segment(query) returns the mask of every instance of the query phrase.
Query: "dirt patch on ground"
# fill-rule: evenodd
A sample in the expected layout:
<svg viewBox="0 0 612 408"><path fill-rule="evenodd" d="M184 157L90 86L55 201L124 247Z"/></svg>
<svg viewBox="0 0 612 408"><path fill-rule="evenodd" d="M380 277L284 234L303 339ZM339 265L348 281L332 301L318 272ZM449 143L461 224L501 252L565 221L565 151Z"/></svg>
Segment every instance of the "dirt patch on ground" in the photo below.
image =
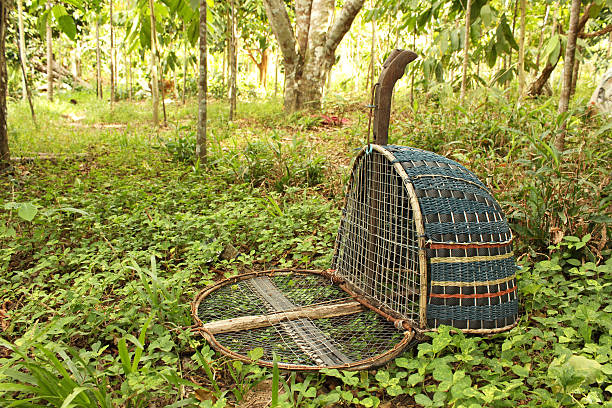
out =
<svg viewBox="0 0 612 408"><path fill-rule="evenodd" d="M272 380L261 381L257 386L252 389L248 391L243 400L236 406L239 408L266 408L271 405L272 397Z"/></svg>

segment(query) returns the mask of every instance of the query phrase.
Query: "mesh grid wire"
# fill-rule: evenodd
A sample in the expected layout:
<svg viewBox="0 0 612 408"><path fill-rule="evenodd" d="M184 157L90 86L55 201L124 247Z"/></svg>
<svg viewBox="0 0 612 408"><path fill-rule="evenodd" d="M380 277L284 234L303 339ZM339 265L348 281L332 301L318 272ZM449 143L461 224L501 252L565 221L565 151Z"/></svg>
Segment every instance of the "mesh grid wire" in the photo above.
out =
<svg viewBox="0 0 612 408"><path fill-rule="evenodd" d="M336 273L362 292L383 305L405 320L419 322L419 303L420 283L418 249L418 236L408 193L403 181L389 160L377 151L359 157L353 167L352 182L348 192L336 244L336 252L332 266Z"/></svg>
<svg viewBox="0 0 612 408"><path fill-rule="evenodd" d="M245 356L254 348L264 349L263 361L271 362L275 354L280 364L291 366L326 367L347 365L374 358L392 349L404 338L404 334L375 312L366 310L349 315L317 319L302 318L273 324L268 327L214 334L217 342L234 353ZM301 307L341 303L352 299L349 294L323 276L305 273L285 273L243 280L220 287L203 298L198 305L197 314L203 324L235 317L265 315L282 310L290 310ZM266 291L262 295L261 288Z"/></svg>

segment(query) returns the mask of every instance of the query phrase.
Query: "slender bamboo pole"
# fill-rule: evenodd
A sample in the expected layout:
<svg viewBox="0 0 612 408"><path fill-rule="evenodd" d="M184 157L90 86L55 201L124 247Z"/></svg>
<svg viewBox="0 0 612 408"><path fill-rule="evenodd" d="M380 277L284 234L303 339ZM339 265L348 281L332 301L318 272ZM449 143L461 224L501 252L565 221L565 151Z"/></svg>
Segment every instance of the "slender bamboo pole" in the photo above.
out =
<svg viewBox="0 0 612 408"><path fill-rule="evenodd" d="M51 16L51 3L47 0L47 9L49 14L47 18L46 26L47 60L47 92L49 101L53 102L53 60L52 37L52 32L50 20Z"/></svg>
<svg viewBox="0 0 612 408"><path fill-rule="evenodd" d="M156 23L154 11L154 5L153 0L149 0L150 12L151 38L151 61L150 65L151 69L151 80L153 119L154 126L158 128L159 122L159 115L158 111L159 107L158 82L158 75L156 57L156 29L155 25Z"/></svg>
<svg viewBox="0 0 612 408"><path fill-rule="evenodd" d="M525 76L524 61L525 49L526 15L526 0L520 0L520 29L519 44L518 67L518 100L522 99L524 93L525 85Z"/></svg>
<svg viewBox="0 0 612 408"><path fill-rule="evenodd" d="M110 35L110 51L109 55L110 59L110 105L112 110L115 99L115 73L114 66L115 62L114 49L114 41L113 18L113 0L109 0L109 13Z"/></svg>
<svg viewBox="0 0 612 408"><path fill-rule="evenodd" d="M469 48L470 30L470 26L471 10L472 0L467 0L465 15L465 28L464 51L462 71L462 80L461 84L460 99L462 103L464 101L467 85L468 64L469 60Z"/></svg>
<svg viewBox="0 0 612 408"><path fill-rule="evenodd" d="M27 86L27 70L25 67L25 58L26 54L25 49L24 28L23 23L23 13L22 0L17 0L18 16L19 42L19 47L18 47L20 55L23 74L22 83L22 97L24 101L28 97Z"/></svg>

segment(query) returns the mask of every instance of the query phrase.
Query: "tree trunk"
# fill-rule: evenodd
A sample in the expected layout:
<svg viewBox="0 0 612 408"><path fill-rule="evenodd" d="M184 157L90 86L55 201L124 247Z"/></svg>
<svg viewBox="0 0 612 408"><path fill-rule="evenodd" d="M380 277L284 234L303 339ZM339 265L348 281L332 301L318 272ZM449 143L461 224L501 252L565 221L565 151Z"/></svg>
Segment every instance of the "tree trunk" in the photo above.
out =
<svg viewBox="0 0 612 408"><path fill-rule="evenodd" d="M132 54L128 53L128 97L131 102L133 96L132 93L132 64L131 55Z"/></svg>
<svg viewBox="0 0 612 408"><path fill-rule="evenodd" d="M541 94L544 87L554 70L561 56L561 51L557 60L552 64L548 61L540 76L532 83L528 91L528 96L537 96ZM590 3L585 9L582 16L579 20L577 27L577 32L582 33L590 16L589 11L596 3ZM556 35L558 26L557 17L554 17L552 31L552 35Z"/></svg>
<svg viewBox="0 0 612 408"><path fill-rule="evenodd" d="M53 61L52 38L52 31L50 21L51 15L50 11L51 5L49 1L47 1L47 10L49 10L49 15L47 19L46 26L46 32L47 54L47 93L49 101L53 102Z"/></svg>
<svg viewBox="0 0 612 408"><path fill-rule="evenodd" d="M207 9L206 0L200 0L199 15L199 63L198 96L198 118L196 148L196 157L204 164L207 158L207 137L206 133L207 109L207 16L206 18Z"/></svg>
<svg viewBox="0 0 612 408"><path fill-rule="evenodd" d="M78 69L80 53L79 42L78 40L75 40L75 45L71 62L72 62L72 73L73 77L78 77Z"/></svg>
<svg viewBox="0 0 612 408"><path fill-rule="evenodd" d="M346 0L336 21L330 25L334 0L296 0L295 7L295 31L292 26L285 4L282 0L264 0L267 17L282 53L285 72L284 107L287 113L306 108L320 108L323 87L326 73L335 61L335 51L340 42L349 29L357 14L363 6L364 0Z"/></svg>
<svg viewBox="0 0 612 408"><path fill-rule="evenodd" d="M34 125L38 128L35 112L33 107L31 90L28 84L27 79L24 56L23 52L25 48L18 47L19 55L19 64L21 69L23 82L23 89L25 92L27 101L28 101L32 119Z"/></svg>
<svg viewBox="0 0 612 408"><path fill-rule="evenodd" d="M511 29L512 37L516 39L515 34L516 19L518 12L518 8L519 0L514 0L513 20ZM512 64L512 49L510 46L509 53L509 63L508 65L511 70ZM509 78L505 83L507 89L507 87L510 82Z"/></svg>
<svg viewBox="0 0 612 408"><path fill-rule="evenodd" d="M572 77L570 91L570 97L574 95L575 94L576 86L579 75L580 64L580 60L577 55L576 57L575 55L574 61L574 65L572 71ZM580 47L577 47L577 48L576 52L580 55L581 51Z"/></svg>
<svg viewBox="0 0 612 408"><path fill-rule="evenodd" d="M7 108L6 104L8 77L6 64L5 45L6 31L8 19L9 4L5 1L1 1L0 4L0 171L4 171L10 167L10 154L8 142L7 121Z"/></svg>
<svg viewBox="0 0 612 408"><path fill-rule="evenodd" d="M568 110L571 89L572 71L573 70L578 29L581 0L572 0L571 6L569 26L565 55L562 93L559 101L558 112L559 116ZM565 147L565 131L566 121L564 121L562 125L562 129L555 139L555 146L559 151L563 151Z"/></svg>
<svg viewBox="0 0 612 408"><path fill-rule="evenodd" d="M275 59L275 69L274 88L274 94L275 98L277 97L278 89L278 76L279 60L278 53L275 53L276 58Z"/></svg>
<svg viewBox="0 0 612 408"><path fill-rule="evenodd" d="M25 49L25 43L24 34L23 19L22 0L17 0L18 12L18 18L19 40L19 51L21 58L21 62L23 74L22 89L22 99L25 101L28 95L27 88L27 70L25 67L25 58L26 54Z"/></svg>
<svg viewBox="0 0 612 408"><path fill-rule="evenodd" d="M230 73L229 96L230 107L229 112L229 120L233 122L236 110L237 88L237 66L236 43L236 14L233 0L230 0L230 14L229 37L229 63Z"/></svg>
<svg viewBox="0 0 612 408"><path fill-rule="evenodd" d="M548 18L550 10L550 6L548 5L547 4L543 22L540 33L536 59L536 72L539 72L539 66L540 62L541 50L543 45L544 33Z"/></svg>
<svg viewBox="0 0 612 408"><path fill-rule="evenodd" d="M414 88L415 74L415 70L416 69L412 68L410 84L410 103L414 108ZM416 27L413 33L413 46L412 50L416 53Z"/></svg>
<svg viewBox="0 0 612 408"><path fill-rule="evenodd" d="M366 87L366 92L369 96L371 86L372 87L374 86L376 74L375 75L376 59L376 36L377 32L376 27L376 21L373 15L372 17L371 26L372 29L371 42L370 70L369 68L370 79L369 77L370 88L367 88Z"/></svg>
<svg viewBox="0 0 612 408"><path fill-rule="evenodd" d="M183 104L187 103L186 102L186 92L187 70L188 59L187 54L187 33L185 29L185 24L183 23L184 45L184 56L183 77L182 98L181 97L182 103Z"/></svg>
<svg viewBox="0 0 612 408"><path fill-rule="evenodd" d="M518 68L519 72L518 79L518 100L522 99L525 87L525 71L524 66L525 44L526 20L526 0L520 0L520 10L521 14L520 21L519 51L518 60Z"/></svg>
<svg viewBox="0 0 612 408"><path fill-rule="evenodd" d="M259 72L259 83L263 86L264 90L266 89L267 81L268 62L269 58L269 54L268 49L264 49L262 52L261 62L257 64L257 65Z"/></svg>
<svg viewBox="0 0 612 408"><path fill-rule="evenodd" d="M166 127L167 125L167 116L165 103L165 99L166 95L165 96L165 91L166 85L165 87L164 73L163 69L160 69L161 77L161 84L162 82L161 93L162 108L163 116L163 126Z"/></svg>
<svg viewBox="0 0 612 408"><path fill-rule="evenodd" d="M101 51L100 46L99 23L99 16L96 16L96 76L97 90L96 94L99 99L103 99L103 91L101 73Z"/></svg>
<svg viewBox="0 0 612 408"><path fill-rule="evenodd" d="M113 20L113 0L110 0L109 5L109 12L110 34L110 54L109 52L110 60L110 105L112 110L115 99L115 77L114 66L115 62L114 57L114 43Z"/></svg>
<svg viewBox="0 0 612 408"><path fill-rule="evenodd" d="M464 51L462 71L462 78L460 95L460 99L463 103L465 96L467 85L467 79L469 56L469 50L470 28L470 24L471 10L472 0L467 0L465 15L465 28Z"/></svg>
<svg viewBox="0 0 612 408"><path fill-rule="evenodd" d="M544 87L548 81L552 72L553 72L557 65L560 59L560 55L553 65L549 61L542 71L539 77L531 84L527 93L530 96L538 96L542 94Z"/></svg>
<svg viewBox="0 0 612 408"><path fill-rule="evenodd" d="M222 73L221 71L222 79L221 77L223 89L225 89L227 82L226 83L227 75L227 69L229 57L228 56L229 52L228 49L229 45L227 41L225 41L223 46L222 67ZM228 13L226 17L226 21L229 22L229 10ZM228 39L227 32L226 31L226 40ZM228 30L229 24L227 24L227 26L226 30Z"/></svg>
<svg viewBox="0 0 612 408"><path fill-rule="evenodd" d="M151 81L153 120L154 126L158 128L159 122L159 104L158 85L159 87L156 57L156 24L153 0L149 0L150 12L151 38L151 61L150 65L151 69Z"/></svg>

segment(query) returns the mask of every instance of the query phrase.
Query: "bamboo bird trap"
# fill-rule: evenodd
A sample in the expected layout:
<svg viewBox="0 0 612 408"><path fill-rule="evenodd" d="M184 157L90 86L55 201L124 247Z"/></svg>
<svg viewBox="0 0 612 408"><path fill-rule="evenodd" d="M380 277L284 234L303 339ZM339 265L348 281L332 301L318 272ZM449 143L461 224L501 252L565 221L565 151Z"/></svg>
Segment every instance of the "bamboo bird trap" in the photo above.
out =
<svg viewBox="0 0 612 408"><path fill-rule="evenodd" d="M201 291L192 305L192 312L202 334L217 350L232 357L247 361L248 351L261 347L265 352L258 364L271 366L275 358L282 369L313 370L324 368L362 369L385 363L401 352L417 333L448 325L470 332L486 334L507 330L515 324L518 317L518 302L511 232L500 207L486 187L474 174L456 162L433 153L408 147L387 145L389 116L393 86L416 55L409 51L395 50L384 64L380 79L375 88L374 143L363 148L355 160L339 228L331 268L325 271L279 270L248 273L224 280Z"/></svg>

